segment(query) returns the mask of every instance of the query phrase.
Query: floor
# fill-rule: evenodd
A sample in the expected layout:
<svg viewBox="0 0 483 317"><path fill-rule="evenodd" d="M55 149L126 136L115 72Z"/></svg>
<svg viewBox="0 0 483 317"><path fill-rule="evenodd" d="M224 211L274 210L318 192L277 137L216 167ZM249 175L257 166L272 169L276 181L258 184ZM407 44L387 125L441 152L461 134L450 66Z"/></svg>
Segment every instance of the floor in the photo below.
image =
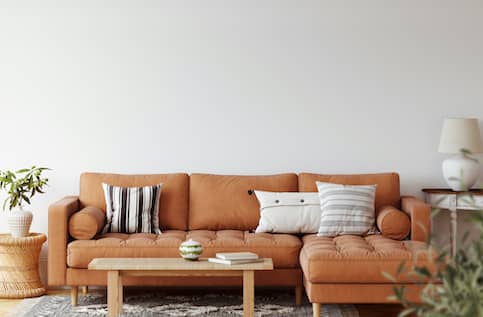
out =
<svg viewBox="0 0 483 317"><path fill-rule="evenodd" d="M361 317L396 317L401 310L401 305L375 304L365 304L363 305L356 305L359 311ZM0 317L4 316L11 310L19 303L21 302L21 299L0 299ZM48 293L50 295L57 295L59 294L68 295L70 294L69 290L49 290ZM105 290L94 290L94 292L103 291ZM78 296L82 296L80 291Z"/></svg>
<svg viewBox="0 0 483 317"><path fill-rule="evenodd" d="M4 316L13 309L16 305L22 301L22 299L1 299L0 297L0 317ZM48 291L49 296L50 295L61 294L69 294L71 293L67 290L52 290Z"/></svg>

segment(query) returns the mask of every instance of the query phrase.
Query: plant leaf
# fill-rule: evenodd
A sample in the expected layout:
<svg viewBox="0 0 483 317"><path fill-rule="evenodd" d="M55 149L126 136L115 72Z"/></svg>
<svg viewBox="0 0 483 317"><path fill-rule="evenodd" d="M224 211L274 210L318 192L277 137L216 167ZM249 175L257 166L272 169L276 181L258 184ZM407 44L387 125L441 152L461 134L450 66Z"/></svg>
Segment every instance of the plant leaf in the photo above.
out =
<svg viewBox="0 0 483 317"><path fill-rule="evenodd" d="M385 278L395 283L397 281L395 277L389 273L385 271L383 271L382 274Z"/></svg>

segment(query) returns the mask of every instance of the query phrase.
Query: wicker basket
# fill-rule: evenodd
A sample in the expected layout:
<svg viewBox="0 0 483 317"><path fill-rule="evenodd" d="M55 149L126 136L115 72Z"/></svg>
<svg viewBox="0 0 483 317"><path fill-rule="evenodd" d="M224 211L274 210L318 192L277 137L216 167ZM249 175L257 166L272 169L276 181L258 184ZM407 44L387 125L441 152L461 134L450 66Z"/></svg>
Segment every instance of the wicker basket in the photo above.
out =
<svg viewBox="0 0 483 317"><path fill-rule="evenodd" d="M10 234L0 234L0 298L21 298L39 296L45 294L45 289L40 281L39 272L39 256L42 245L46 240L46 235L38 233L30 233L28 236L20 238L12 238Z"/></svg>

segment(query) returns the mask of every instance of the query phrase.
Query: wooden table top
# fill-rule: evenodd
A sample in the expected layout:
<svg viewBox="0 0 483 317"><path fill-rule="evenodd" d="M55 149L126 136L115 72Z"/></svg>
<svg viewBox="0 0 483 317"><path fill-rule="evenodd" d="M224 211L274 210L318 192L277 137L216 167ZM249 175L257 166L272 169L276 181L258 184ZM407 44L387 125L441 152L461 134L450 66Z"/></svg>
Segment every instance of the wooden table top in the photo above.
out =
<svg viewBox="0 0 483 317"><path fill-rule="evenodd" d="M475 195L483 195L483 189L471 189L468 191L453 191L452 189L448 188L423 188L422 191L426 193L435 194L466 194L464 193Z"/></svg>
<svg viewBox="0 0 483 317"><path fill-rule="evenodd" d="M121 270L146 271L151 270L168 271L172 270L181 271L195 271L199 270L228 271L259 270L273 270L273 263L271 258L265 258L263 262L232 265L227 265L209 262L206 258L195 261L190 261L179 258L95 258L88 264L88 269L97 270Z"/></svg>

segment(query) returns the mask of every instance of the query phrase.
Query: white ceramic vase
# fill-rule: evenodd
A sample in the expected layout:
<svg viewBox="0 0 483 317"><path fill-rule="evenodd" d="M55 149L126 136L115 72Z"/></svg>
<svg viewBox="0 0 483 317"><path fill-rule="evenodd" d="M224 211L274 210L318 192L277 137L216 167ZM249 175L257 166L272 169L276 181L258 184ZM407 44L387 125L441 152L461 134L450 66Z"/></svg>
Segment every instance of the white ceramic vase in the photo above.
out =
<svg viewBox="0 0 483 317"><path fill-rule="evenodd" d="M194 261L198 260L198 259L201 255L203 251L203 247L202 247L201 243L198 242L191 239L180 244L179 250L181 257L187 260Z"/></svg>
<svg viewBox="0 0 483 317"><path fill-rule="evenodd" d="M8 224L9 230L13 238L18 238L28 236L33 216L32 212L23 210L22 206L18 208L10 211L8 218Z"/></svg>
<svg viewBox="0 0 483 317"><path fill-rule="evenodd" d="M460 153L445 159L442 164L442 169L444 177L446 181L450 188L454 191L466 191L470 189L475 184L479 177L480 170L480 166L477 160L470 158Z"/></svg>

